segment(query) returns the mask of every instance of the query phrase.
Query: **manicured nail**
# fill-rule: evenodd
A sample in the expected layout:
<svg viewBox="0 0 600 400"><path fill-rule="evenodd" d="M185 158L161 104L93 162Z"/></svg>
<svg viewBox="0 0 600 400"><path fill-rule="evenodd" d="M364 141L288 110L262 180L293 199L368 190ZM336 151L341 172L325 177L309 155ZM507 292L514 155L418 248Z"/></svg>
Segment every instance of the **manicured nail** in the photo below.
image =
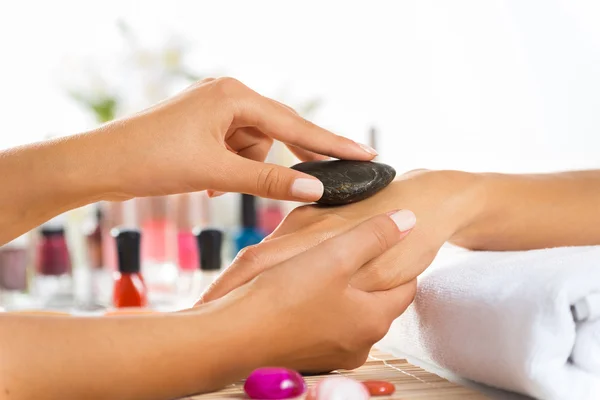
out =
<svg viewBox="0 0 600 400"><path fill-rule="evenodd" d="M378 152L376 150L369 146L364 144L358 143L357 143L364 151L372 155L377 156L378 154Z"/></svg>
<svg viewBox="0 0 600 400"><path fill-rule="evenodd" d="M311 201L315 201L321 198L324 191L324 187L321 181L316 179L298 178L293 183L291 188L291 192L292 196L297 198Z"/></svg>
<svg viewBox="0 0 600 400"><path fill-rule="evenodd" d="M400 231L403 232L407 231L411 229L415 226L416 222L416 216L412 211L408 210L400 210L391 214L390 213L390 217L394 222Z"/></svg>

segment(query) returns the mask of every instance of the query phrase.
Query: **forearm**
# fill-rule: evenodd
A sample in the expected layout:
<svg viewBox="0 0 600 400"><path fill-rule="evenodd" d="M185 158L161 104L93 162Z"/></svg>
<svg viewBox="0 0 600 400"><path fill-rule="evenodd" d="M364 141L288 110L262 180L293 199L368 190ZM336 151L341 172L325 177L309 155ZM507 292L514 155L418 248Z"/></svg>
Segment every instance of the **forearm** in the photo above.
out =
<svg viewBox="0 0 600 400"><path fill-rule="evenodd" d="M491 250L522 250L562 246L589 245L600 244L600 171L579 171L551 174L525 175L480 174L477 200L479 213L467 226L456 233L450 241L470 249Z"/></svg>
<svg viewBox="0 0 600 400"><path fill-rule="evenodd" d="M4 315L0 317L0 352L2 359L0 365L0 399L60 398L115 399L172 399L195 393L217 389L234 380L242 378L254 364L245 354L254 344L249 331L234 319L225 321L221 316L201 311L192 313L149 316L89 318L26 316Z"/></svg>
<svg viewBox="0 0 600 400"><path fill-rule="evenodd" d="M99 200L117 196L114 179L119 176L115 171L120 167L106 150L111 148L111 133L100 130L95 132L25 146L0 152L0 174L3 188L0 192L0 245L63 212Z"/></svg>

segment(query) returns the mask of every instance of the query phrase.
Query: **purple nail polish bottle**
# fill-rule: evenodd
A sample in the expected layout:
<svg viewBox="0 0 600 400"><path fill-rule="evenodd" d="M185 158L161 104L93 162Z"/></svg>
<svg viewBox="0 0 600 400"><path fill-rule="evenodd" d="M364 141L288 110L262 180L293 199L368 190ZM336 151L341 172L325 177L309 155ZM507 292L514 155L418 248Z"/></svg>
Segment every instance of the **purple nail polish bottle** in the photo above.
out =
<svg viewBox="0 0 600 400"><path fill-rule="evenodd" d="M35 291L39 299L45 307L56 308L70 307L73 303L73 283L72 276L71 261L66 239L64 225L56 221L51 221L41 227L39 241L37 245L36 265Z"/></svg>
<svg viewBox="0 0 600 400"><path fill-rule="evenodd" d="M27 273L29 260L28 243L28 239L25 234L0 247L0 302L5 308L10 309L16 307L25 301L28 296L28 278Z"/></svg>

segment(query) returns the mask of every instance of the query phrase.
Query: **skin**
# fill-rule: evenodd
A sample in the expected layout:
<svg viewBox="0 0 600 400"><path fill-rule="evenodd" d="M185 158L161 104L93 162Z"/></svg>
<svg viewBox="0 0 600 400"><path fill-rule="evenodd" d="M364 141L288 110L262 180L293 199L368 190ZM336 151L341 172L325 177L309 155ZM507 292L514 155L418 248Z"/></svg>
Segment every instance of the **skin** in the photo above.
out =
<svg viewBox="0 0 600 400"><path fill-rule="evenodd" d="M388 291L366 292L348 285L357 270L401 240L408 232L401 232L389 216L384 214L370 219L351 230L271 268L247 285L240 287L221 299L183 313L95 318L81 318L56 316L0 315L0 349L2 356L0 367L0 399L62 398L111 399L170 399L218 389L245 376L258 366L279 365L308 372L319 372L339 368L355 368L364 362L372 345L383 337L393 320L399 316L412 301L416 288L415 281Z"/></svg>
<svg viewBox="0 0 600 400"><path fill-rule="evenodd" d="M436 171L418 170L403 175L384 190L367 200L342 207L328 208L313 206L302 206L290 213L276 231L260 244L244 249L213 286L200 298L200 304L216 299L257 276L272 265L309 249L334 235L344 232L373 215L390 208L413 210L419 221L411 235L388 251L365 265L352 277L351 285L367 291L385 290L413 280L430 265L444 243L449 242L474 250L525 250L561 246L600 245L600 171L581 171L552 174L524 175L478 174L456 171Z"/></svg>
<svg viewBox="0 0 600 400"><path fill-rule="evenodd" d="M392 321L407 307L415 295L415 281L384 291L367 292L348 284L357 270L406 236L412 226L401 231L388 214L382 214L301 254L273 265L264 274L216 301L183 312L168 314L139 314L81 318L56 314L0 313L0 400L53 398L70 399L170 399L217 389L247 375L254 367L279 365L310 372L357 367L363 363L371 346L384 335ZM296 171L263 162L273 139L285 141L301 159L321 159L328 156L365 160L374 156L356 143L311 124L285 106L257 94L231 78L202 81L177 96L143 112L83 134L0 152L0 174L4 183L0 196L0 245L66 210L100 200L116 200L203 190L243 192L271 198L309 201L318 199L323 191L299 195L293 189L297 179L314 179Z"/></svg>
<svg viewBox="0 0 600 400"><path fill-rule="evenodd" d="M83 134L7 150L0 152L0 170L4 187L0 194L0 245L62 212L99 200L125 200L130 198L208 190L224 192L232 191L283 200L314 201L322 195L322 185L313 177L278 165L263 163L274 139L284 142L304 161L332 157L370 161L375 155L354 142L323 129L303 119L288 107L260 95L231 77L201 81L176 96L137 114ZM316 193L294 193L294 184L299 179L305 179L316 184Z"/></svg>

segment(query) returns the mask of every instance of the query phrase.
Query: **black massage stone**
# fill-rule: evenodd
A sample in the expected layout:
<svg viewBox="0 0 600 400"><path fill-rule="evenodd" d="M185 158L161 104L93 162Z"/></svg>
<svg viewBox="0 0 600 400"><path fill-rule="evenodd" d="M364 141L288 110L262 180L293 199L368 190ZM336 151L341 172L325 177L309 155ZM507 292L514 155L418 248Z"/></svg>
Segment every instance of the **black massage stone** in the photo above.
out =
<svg viewBox="0 0 600 400"><path fill-rule="evenodd" d="M336 160L332 161L318 161L306 162L295 165L291 168L318 178L324 184L324 194L316 203L333 206L349 204L363 200L377 193L391 183L395 177L396 171L391 166L380 163L364 161Z"/></svg>

